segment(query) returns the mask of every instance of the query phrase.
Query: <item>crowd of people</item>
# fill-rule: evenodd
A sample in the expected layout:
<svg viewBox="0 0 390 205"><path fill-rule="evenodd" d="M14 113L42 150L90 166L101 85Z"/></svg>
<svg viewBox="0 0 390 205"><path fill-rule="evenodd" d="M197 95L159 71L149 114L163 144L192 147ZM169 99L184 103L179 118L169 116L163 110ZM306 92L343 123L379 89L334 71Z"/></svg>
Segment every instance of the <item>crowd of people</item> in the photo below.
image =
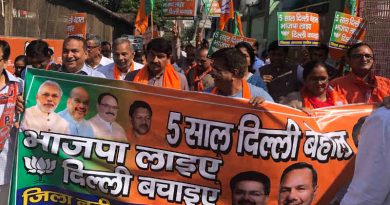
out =
<svg viewBox="0 0 390 205"><path fill-rule="evenodd" d="M4 63L10 56L10 47L6 41L0 41L0 96L15 94L0 104L1 119L14 119L14 108L24 112L24 103L20 95L23 90L22 83L25 77L26 68L34 68L118 80L123 80L153 86L189 91L210 93L223 96L248 99L249 104L256 106L266 101L284 104L307 112L316 108L357 103L382 103L386 97L390 95L390 79L376 75L372 72L375 61L373 49L367 43L358 43L350 47L346 53L346 59L352 71L345 75L337 69L326 63L329 51L326 45L309 48L309 59L302 63L295 62L288 58L289 47L279 46L277 41L270 43L267 50L258 55L258 44L251 45L245 42L240 42L234 47L220 49L208 57L209 44L205 39L196 46L191 45L181 46L179 36L174 32L173 39L157 38L151 40L145 47L144 51L135 51L130 40L122 37L114 40L112 44L101 40L95 35L89 35L86 39L76 36L69 36L64 39L62 54L62 65L55 64L51 59L53 52L45 40L34 40L27 46L25 54L15 58L15 72L11 73L4 68ZM105 116L105 110L117 110L118 101L116 97L106 93L99 96L98 103L98 114L88 121L84 118L88 108L89 96L83 87L73 88L70 93L66 109L57 114L53 112L62 94L61 88L54 82L49 81L40 86L37 97L37 105L25 110L25 119L20 127L35 127L39 130L44 129L50 131L55 127L64 133L77 134L82 131L87 136L98 133L105 126L121 126L115 122L115 116ZM1 120L0 125L8 127L7 136L0 136L0 205L7 194L15 139L8 134L17 132L12 121ZM149 122L148 127L140 127L136 133L141 134L150 128L151 107L138 102L142 109L130 108L129 114L132 118L133 125L138 123L137 118ZM29 115L34 116L34 112L43 112L47 114L43 120L29 119ZM289 195L291 187L283 188L284 199L292 200ZM112 136L122 136L126 138L124 128L120 128L117 134L108 134ZM52 103L39 105L39 101L44 101L50 98ZM71 112L76 105L79 112ZM269 193L269 187L263 194ZM239 186L232 185L232 190ZM314 193L316 185L312 185ZM45 89L53 88L50 92Z"/></svg>

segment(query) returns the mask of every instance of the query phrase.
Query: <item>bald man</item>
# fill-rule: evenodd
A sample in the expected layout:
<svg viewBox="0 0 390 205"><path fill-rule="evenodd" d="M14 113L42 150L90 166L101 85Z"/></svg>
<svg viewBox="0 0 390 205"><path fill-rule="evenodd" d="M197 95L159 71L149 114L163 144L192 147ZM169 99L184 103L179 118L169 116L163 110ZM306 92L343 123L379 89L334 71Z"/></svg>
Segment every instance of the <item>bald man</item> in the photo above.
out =
<svg viewBox="0 0 390 205"><path fill-rule="evenodd" d="M94 133L91 124L84 119L88 113L89 109L89 95L87 91L82 87L76 87L71 90L70 95L67 101L67 108L58 114L65 119L69 124L70 134L79 136L88 137L94 137Z"/></svg>

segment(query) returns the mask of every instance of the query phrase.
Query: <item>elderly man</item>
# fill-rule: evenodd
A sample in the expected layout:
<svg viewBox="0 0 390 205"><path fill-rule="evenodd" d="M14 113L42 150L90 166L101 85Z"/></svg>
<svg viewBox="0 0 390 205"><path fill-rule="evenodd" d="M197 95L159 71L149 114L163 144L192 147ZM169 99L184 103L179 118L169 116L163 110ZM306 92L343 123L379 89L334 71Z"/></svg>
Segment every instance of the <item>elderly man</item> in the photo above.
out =
<svg viewBox="0 0 390 205"><path fill-rule="evenodd" d="M281 178L279 191L279 195L278 204L283 205L296 204L309 205L311 204L315 196L318 187L317 182L317 173L311 165L304 162L300 162L291 165L286 168L283 172Z"/></svg>
<svg viewBox="0 0 390 205"><path fill-rule="evenodd" d="M172 51L172 47L169 41L162 38L155 38L148 43L147 48L147 64L142 69L133 71L128 74L125 78L125 80L143 84L161 87L168 88L183 90L188 90L188 84L185 76L174 69L170 62Z"/></svg>
<svg viewBox="0 0 390 205"><path fill-rule="evenodd" d="M101 43L101 42L98 36L91 34L87 37L86 41L87 43L87 50L88 56L86 59L86 65L93 69L97 69L97 68L105 66L114 62L110 59L102 55L101 50L102 52Z"/></svg>
<svg viewBox="0 0 390 205"><path fill-rule="evenodd" d="M149 104L143 101L134 101L130 107L129 111L130 123L131 121L133 135L137 138L141 137L149 132L151 125L152 110ZM129 141L131 140L130 138Z"/></svg>
<svg viewBox="0 0 390 205"><path fill-rule="evenodd" d="M67 108L58 114L65 119L69 124L70 134L79 136L88 137L94 137L92 126L89 122L85 120L85 116L88 114L89 108L89 95L87 91L82 87L76 87L71 90L70 95L67 101Z"/></svg>
<svg viewBox="0 0 390 205"><path fill-rule="evenodd" d="M134 52L133 47L130 41L126 38L121 37L115 40L113 46L113 55L114 63L109 64L103 67L98 68L98 70L106 76L106 78L118 80L124 80L125 76L130 72L132 71L142 69L143 65L138 63L133 60L134 58Z"/></svg>
<svg viewBox="0 0 390 205"><path fill-rule="evenodd" d="M267 203L270 192L270 179L265 175L261 173L254 171L250 171L246 172L243 172L236 175L232 178L230 182L230 186L232 194L232 204L235 205L253 204L254 205L266 205Z"/></svg>
<svg viewBox="0 0 390 205"><path fill-rule="evenodd" d="M347 53L347 61L353 71L342 77L334 79L330 84L335 90L344 95L349 103L381 103L385 97L390 95L390 79L383 77L378 76L373 74L372 69L373 69L375 60L372 48L368 44L364 43L359 43L350 47Z"/></svg>
<svg viewBox="0 0 390 205"><path fill-rule="evenodd" d="M39 133L41 131L69 134L69 129L68 122L54 112L57 107L60 100L62 96L62 91L60 87L57 83L53 81L47 80L39 86L38 92L36 96L36 105L26 109L23 120L21 126L22 130L33 130Z"/></svg>
<svg viewBox="0 0 390 205"><path fill-rule="evenodd" d="M121 125L120 125L115 121L118 114L119 107L118 104L118 99L113 95L109 93L103 93L98 96L98 101L97 108L98 114L89 120L92 126L94 133L97 138L101 138L106 139L117 141L126 141L126 135L124 130Z"/></svg>

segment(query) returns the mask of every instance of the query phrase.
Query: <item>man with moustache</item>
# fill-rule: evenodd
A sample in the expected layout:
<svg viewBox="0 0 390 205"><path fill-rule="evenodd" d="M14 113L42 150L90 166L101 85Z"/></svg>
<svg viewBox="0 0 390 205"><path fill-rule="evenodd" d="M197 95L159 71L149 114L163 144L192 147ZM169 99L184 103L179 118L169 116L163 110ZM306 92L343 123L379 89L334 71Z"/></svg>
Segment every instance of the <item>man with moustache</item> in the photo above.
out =
<svg viewBox="0 0 390 205"><path fill-rule="evenodd" d="M21 127L22 130L27 130L25 129L33 130L39 133L41 131L69 134L69 129L68 122L54 112L57 107L60 100L62 96L62 91L60 87L57 83L53 81L47 80L39 86L38 92L36 96L36 105L26 109L25 112Z"/></svg>
<svg viewBox="0 0 390 205"><path fill-rule="evenodd" d="M133 71L128 74L125 78L125 80L143 84L161 87L168 88L183 90L188 90L188 85L186 77L182 74L176 71L170 62L172 51L172 47L171 43L163 38L155 38L148 43L147 48L147 64L142 69Z"/></svg>
<svg viewBox="0 0 390 205"><path fill-rule="evenodd" d="M98 114L89 120L92 126L95 136L98 138L106 139L123 142L126 141L126 135L124 129L115 121L118 113L119 108L118 103L118 99L113 95L109 93L103 93L98 96L98 101L97 108Z"/></svg>
<svg viewBox="0 0 390 205"><path fill-rule="evenodd" d="M65 38L63 43L62 58L62 66L59 71L62 72L91 76L93 77L97 77L106 78L103 74L89 67L85 63L86 59L88 55L87 52L87 43L84 38L77 36L70 36Z"/></svg>
<svg viewBox="0 0 390 205"><path fill-rule="evenodd" d="M232 178L230 182L230 186L232 194L232 205L266 205L270 192L270 181L269 177L259 172L253 171L246 171L248 172L243 172L236 175Z"/></svg>
<svg viewBox="0 0 390 205"><path fill-rule="evenodd" d="M390 79L383 77L375 75L372 72L373 66L374 68L375 59L372 48L368 44L364 43L359 43L350 47L347 52L347 61L350 66L352 70L350 73L342 77L337 78L330 82L330 85L337 91L345 96L348 103L381 103L386 96L390 96Z"/></svg>
<svg viewBox="0 0 390 205"><path fill-rule="evenodd" d="M85 61L87 57L87 44L84 38L77 36L70 36L65 38L63 43L62 58L62 66L56 71L75 74L84 75L95 77L105 78L104 74L101 73L85 65ZM18 111L22 112L24 109L24 101L22 96L18 96L16 106Z"/></svg>
<svg viewBox="0 0 390 205"><path fill-rule="evenodd" d="M87 137L93 138L94 136L93 130L91 124L85 120L85 116L88 114L89 108L89 95L87 91L82 87L76 87L71 90L70 95L67 101L67 108L58 114L65 119L69 123L70 133L72 135Z"/></svg>
<svg viewBox="0 0 390 205"><path fill-rule="evenodd" d="M121 38L116 39L113 44L113 55L114 63L109 64L103 67L98 68L98 72L99 71L105 75L107 79L123 80L128 73L132 71L142 69L143 65L134 61L134 57L135 51L134 53L133 47L130 41L126 38L121 37Z"/></svg>
<svg viewBox="0 0 390 205"><path fill-rule="evenodd" d="M88 57L86 58L86 62L87 66L93 69L96 69L107 65L113 63L113 61L111 59L107 58L103 55L102 54L101 41L99 37L95 35L91 34L89 34L86 40L87 44L87 49Z"/></svg>
<svg viewBox="0 0 390 205"><path fill-rule="evenodd" d="M282 174L280 183L278 204L281 205L299 204L302 205L310 205L315 197L316 192L318 188L317 180L317 173L313 167L313 166L304 162L299 162L289 166L284 170Z"/></svg>
<svg viewBox="0 0 390 205"><path fill-rule="evenodd" d="M214 86L214 81L210 73L213 69L211 65L211 59L207 58L208 48L202 47L204 48L199 48L196 53L196 57L197 65L189 69L187 73L187 78L190 90L195 91L203 92L209 88Z"/></svg>
<svg viewBox="0 0 390 205"><path fill-rule="evenodd" d="M149 104L143 101L134 101L130 107L129 112L130 121L132 125L133 137L134 135L137 139L148 133L150 129L151 125L152 110ZM129 141L132 139L128 139Z"/></svg>

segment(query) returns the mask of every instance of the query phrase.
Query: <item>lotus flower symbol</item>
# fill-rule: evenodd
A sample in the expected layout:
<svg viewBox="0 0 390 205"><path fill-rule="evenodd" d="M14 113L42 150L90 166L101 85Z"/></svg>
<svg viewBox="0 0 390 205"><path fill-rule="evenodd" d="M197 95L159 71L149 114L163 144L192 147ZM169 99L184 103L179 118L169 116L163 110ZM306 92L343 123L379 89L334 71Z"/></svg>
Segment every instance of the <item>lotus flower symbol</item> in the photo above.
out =
<svg viewBox="0 0 390 205"><path fill-rule="evenodd" d="M340 37L340 33L334 33L334 35L337 39L338 38Z"/></svg>
<svg viewBox="0 0 390 205"><path fill-rule="evenodd" d="M38 174L40 178L40 182L43 175L52 173L53 171L56 167L56 160L45 159L41 157L38 159L34 156L30 157L32 158L26 157L24 157L25 167L26 170L28 170L28 173L34 174Z"/></svg>

